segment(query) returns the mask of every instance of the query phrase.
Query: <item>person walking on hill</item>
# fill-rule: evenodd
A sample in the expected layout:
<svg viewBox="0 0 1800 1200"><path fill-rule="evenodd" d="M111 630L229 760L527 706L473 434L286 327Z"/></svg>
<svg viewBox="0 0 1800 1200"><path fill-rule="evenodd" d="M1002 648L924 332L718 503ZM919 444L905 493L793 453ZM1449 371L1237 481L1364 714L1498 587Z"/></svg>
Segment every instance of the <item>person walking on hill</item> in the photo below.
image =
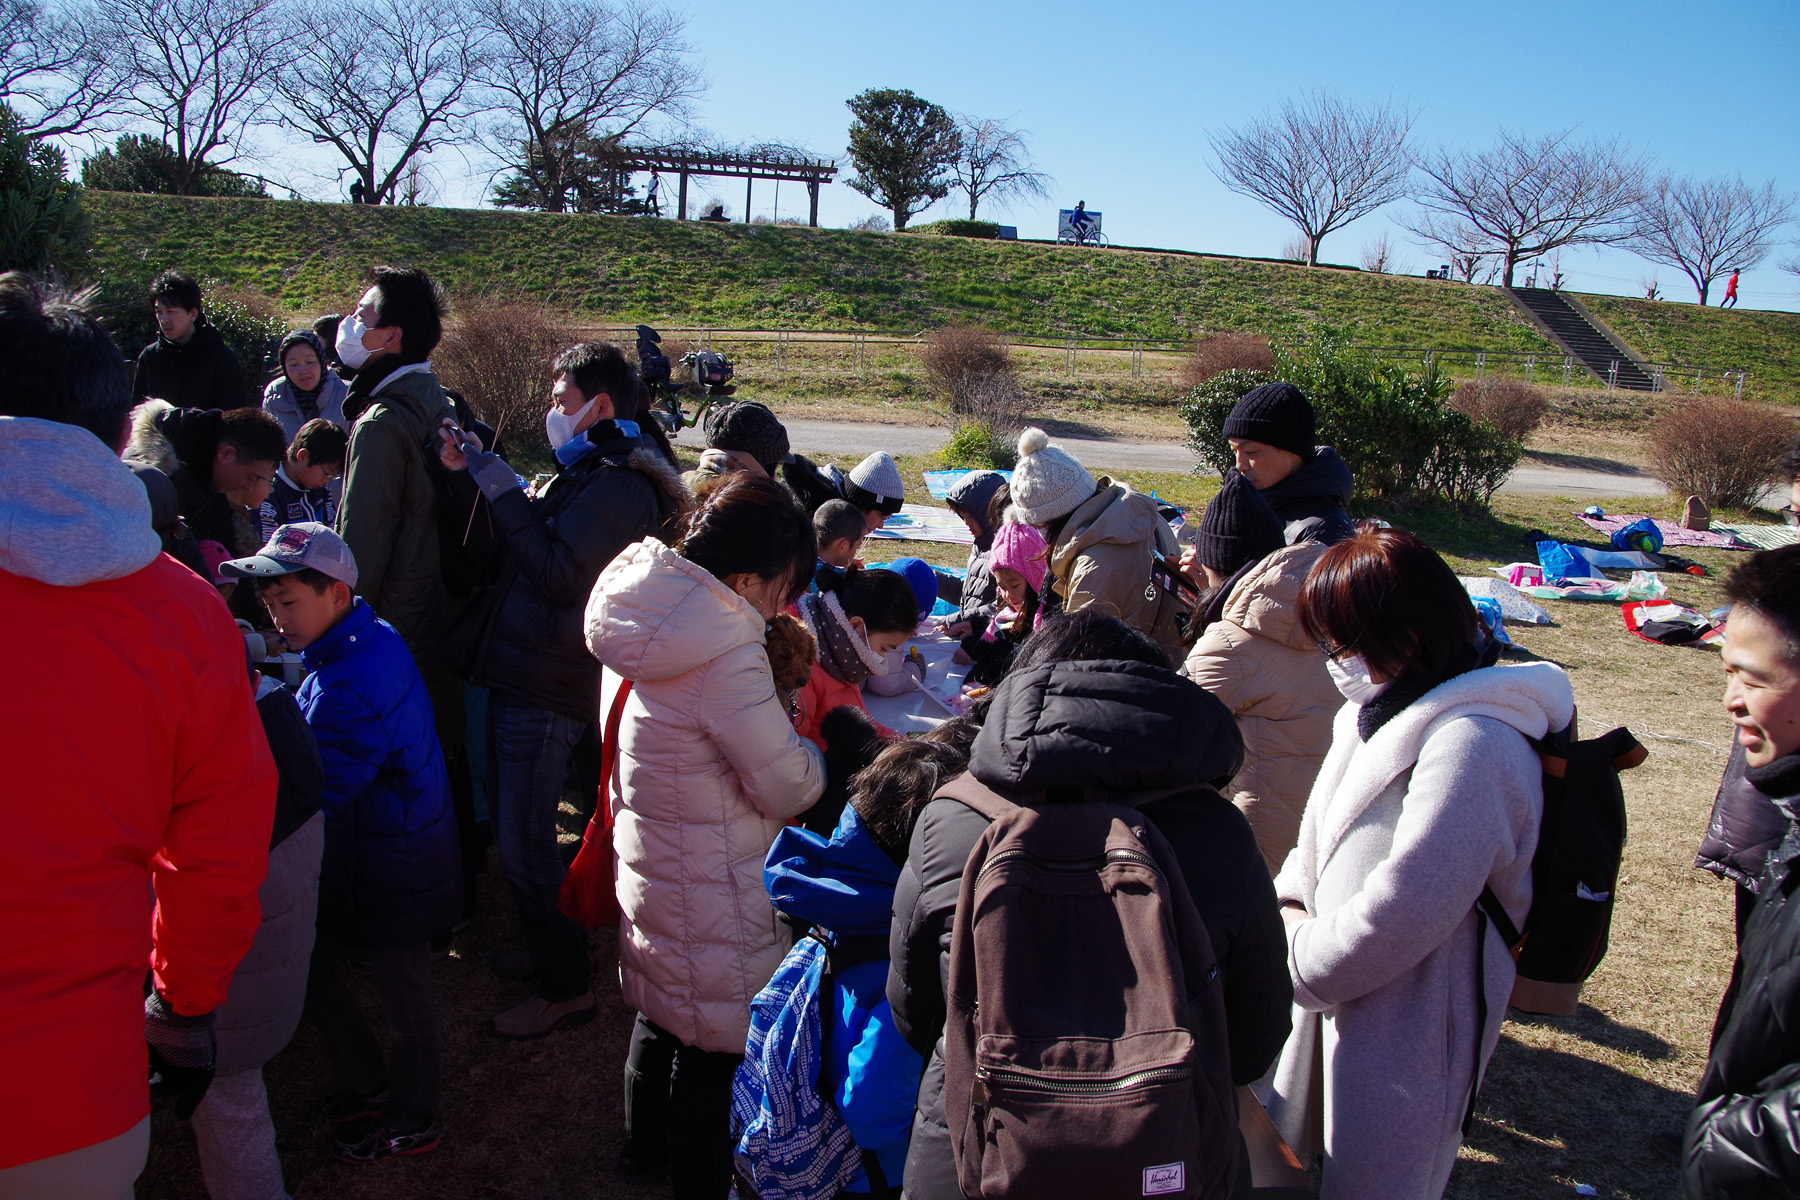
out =
<svg viewBox="0 0 1800 1200"><path fill-rule="evenodd" d="M165 270L151 283L150 298L159 336L139 353L130 396L134 404L152 396L179 408L230 410L256 402L242 364L204 313L201 289L195 279L176 270Z"/></svg>
<svg viewBox="0 0 1800 1200"><path fill-rule="evenodd" d="M1347 701L1336 717L1333 740L1306 807L1296 845L1274 883L1287 931L1297 1019L1273 1078L1269 1113L1301 1160L1325 1153L1320 1200L1436 1200L1444 1191L1483 1070L1496 1045L1516 970L1509 950L1475 905L1489 887L1515 923L1522 923L1532 900L1532 860L1543 809L1542 766L1530 740L1568 727L1575 709L1569 679L1554 663L1493 667L1498 655L1454 573L1422 540L1395 529L1370 529L1325 550L1307 576L1298 600L1301 624L1326 650L1333 678Z"/></svg>
<svg viewBox="0 0 1800 1200"><path fill-rule="evenodd" d="M1278 872L1295 843L1308 796L1331 741L1333 717L1343 702L1326 669L1326 660L1299 620L1298 598L1308 571L1327 549L1313 540L1285 546L1281 520L1243 476L1232 474L1201 517L1193 553L1207 584L1189 626L1198 635L1181 671L1221 700L1236 716L1246 744L1246 761L1226 793L1249 820L1270 872Z"/></svg>
<svg viewBox="0 0 1800 1200"><path fill-rule="evenodd" d="M1328 545L1343 541L1355 532L1346 508L1355 489L1352 471L1332 447L1315 447L1316 415L1305 394L1292 384L1279 382L1260 385L1243 396L1230 412L1222 430L1236 458L1232 472L1244 476L1262 495L1284 523L1286 542L1315 541Z"/></svg>

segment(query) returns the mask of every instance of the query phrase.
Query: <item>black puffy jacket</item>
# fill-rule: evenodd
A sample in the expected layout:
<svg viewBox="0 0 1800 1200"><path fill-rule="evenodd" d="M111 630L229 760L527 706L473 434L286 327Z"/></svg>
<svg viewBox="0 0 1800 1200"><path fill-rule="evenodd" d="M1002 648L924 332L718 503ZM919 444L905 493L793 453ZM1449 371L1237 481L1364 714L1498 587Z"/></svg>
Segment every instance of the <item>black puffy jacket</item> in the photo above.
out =
<svg viewBox="0 0 1800 1200"><path fill-rule="evenodd" d="M1355 533L1354 523L1346 511L1354 490L1354 477L1348 465L1333 447L1320 448L1290 476L1260 492L1284 523L1286 543L1290 545L1305 541L1321 542L1328 545L1345 540Z"/></svg>
<svg viewBox="0 0 1800 1200"><path fill-rule="evenodd" d="M1247 820L1216 789L1242 766L1243 742L1225 705L1172 671L1138 663L1100 661L1044 664L1003 681L972 749L970 771L980 782L1017 801L1044 803L1046 790L1068 800L1101 798L1138 807L1171 844L1219 959L1224 985L1233 1081L1248 1084L1266 1072L1289 1033L1292 990L1286 964L1286 941L1270 878ZM938 799L926 806L916 825L895 895L888 996L899 1031L929 1060L920 1091L905 1176L907 1195L915 1200L960 1198L942 1101L944 989L954 908L967 858L986 828L986 819L956 800Z"/></svg>
<svg viewBox="0 0 1800 1200"><path fill-rule="evenodd" d="M214 325L202 318L187 343L177 344L160 335L139 353L133 382L132 397L134 404L148 397L161 398L176 407L226 410L259 405L261 396L260 385L253 391L242 365Z"/></svg>
<svg viewBox="0 0 1800 1200"><path fill-rule="evenodd" d="M1715 1028L1711 1053L1687 1127L1684 1160L1684 1186L1689 1200L1794 1200L1800 1196L1800 899L1800 763L1800 753L1745 773L1749 782L1781 808L1791 824L1787 836L1768 857L1755 908L1749 919Z"/></svg>
<svg viewBox="0 0 1800 1200"><path fill-rule="evenodd" d="M1744 749L1734 745L1715 800L1708 826L1694 865L1757 892L1768 855L1786 836L1790 822L1781 808L1747 781Z"/></svg>
<svg viewBox="0 0 1800 1200"><path fill-rule="evenodd" d="M959 609L957 620L973 624L972 637L978 637L999 607L998 588L988 558L996 528L988 527L987 512L994 495L1005 482L1005 478L993 470L968 474L950 490L945 499L954 509L966 513L984 530L973 542L958 599Z"/></svg>

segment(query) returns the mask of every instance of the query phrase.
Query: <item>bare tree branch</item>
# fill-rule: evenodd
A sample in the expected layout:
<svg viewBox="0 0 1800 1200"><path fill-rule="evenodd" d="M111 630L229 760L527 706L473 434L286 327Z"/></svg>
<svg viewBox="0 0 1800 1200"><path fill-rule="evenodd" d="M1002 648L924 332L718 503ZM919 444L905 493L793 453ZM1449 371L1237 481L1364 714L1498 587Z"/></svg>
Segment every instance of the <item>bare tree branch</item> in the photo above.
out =
<svg viewBox="0 0 1800 1200"><path fill-rule="evenodd" d="M106 0L102 25L105 57L118 63L130 81L130 93L120 108L160 131L177 156L176 172L179 194L190 195L204 172L242 155L250 126L269 120L262 106L271 77L286 68L292 32L281 28L272 0Z"/></svg>
<svg viewBox="0 0 1800 1200"><path fill-rule="evenodd" d="M1625 245L1648 260L1679 268L1695 284L1699 305L1706 305L1711 283L1732 271L1750 269L1767 257L1776 242L1777 231L1794 219L1794 198L1776 190L1773 180L1754 190L1739 178L1700 180L1662 176L1647 193L1635 212L1636 228Z"/></svg>
<svg viewBox="0 0 1800 1200"><path fill-rule="evenodd" d="M1028 197L1049 198L1050 176L1036 168L1030 157L1024 131L1011 129L998 120L959 115L957 119L962 139L962 152L952 166L953 186L968 198L970 220L976 220L979 206L984 200L997 202Z"/></svg>
<svg viewBox="0 0 1800 1200"><path fill-rule="evenodd" d="M1614 139L1570 144L1572 130L1531 138L1502 130L1495 147L1481 152L1437 150L1415 157L1414 165L1425 177L1424 186L1414 197L1422 212L1404 226L1429 242L1500 258L1502 285L1510 288L1517 264L1569 244L1615 244L1630 235L1630 213L1643 195L1645 170Z"/></svg>
<svg viewBox="0 0 1800 1200"><path fill-rule="evenodd" d="M34 138L65 136L92 130L116 114L126 87L125 78L102 49L95 6L84 3L66 3L48 11L36 0L0 0L0 98L20 115L22 131Z"/></svg>
<svg viewBox="0 0 1800 1200"><path fill-rule="evenodd" d="M302 5L292 13L293 55L291 65L275 73L275 89L287 106L282 123L336 149L360 183L365 202L377 204L393 200L415 157L474 136L467 124L475 107L468 99L471 77L482 65L481 43L466 6L455 0L330 0ZM359 41L344 41L342 29L364 24L370 35Z"/></svg>
<svg viewBox="0 0 1800 1200"><path fill-rule="evenodd" d="M1210 138L1217 161L1213 171L1229 190L1259 201L1295 224L1307 242L1306 265L1317 266L1319 243L1324 236L1404 196L1409 167L1406 143L1415 114L1385 106L1362 110L1330 94L1318 93L1282 103L1280 111Z"/></svg>
<svg viewBox="0 0 1800 1200"><path fill-rule="evenodd" d="M503 118L486 134L490 149L507 169L539 173L551 211L562 211L564 158L579 132L598 138L626 136L652 116L681 116L706 84L686 59L685 18L640 0L478 0L477 17L489 50L477 80Z"/></svg>

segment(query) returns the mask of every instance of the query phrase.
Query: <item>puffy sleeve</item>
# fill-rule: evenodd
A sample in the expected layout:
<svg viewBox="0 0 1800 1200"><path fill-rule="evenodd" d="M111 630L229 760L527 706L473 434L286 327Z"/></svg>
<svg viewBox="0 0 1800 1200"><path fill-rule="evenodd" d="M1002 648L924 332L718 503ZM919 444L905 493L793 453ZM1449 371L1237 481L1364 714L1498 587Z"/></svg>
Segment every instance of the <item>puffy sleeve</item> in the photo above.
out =
<svg viewBox="0 0 1800 1200"><path fill-rule="evenodd" d="M786 821L810 808L825 787L824 757L817 747L799 735L776 695L766 654L760 645L742 647L714 661L705 683L707 701L700 715L704 730L719 748L738 777L745 797L758 811L771 818Z"/></svg>

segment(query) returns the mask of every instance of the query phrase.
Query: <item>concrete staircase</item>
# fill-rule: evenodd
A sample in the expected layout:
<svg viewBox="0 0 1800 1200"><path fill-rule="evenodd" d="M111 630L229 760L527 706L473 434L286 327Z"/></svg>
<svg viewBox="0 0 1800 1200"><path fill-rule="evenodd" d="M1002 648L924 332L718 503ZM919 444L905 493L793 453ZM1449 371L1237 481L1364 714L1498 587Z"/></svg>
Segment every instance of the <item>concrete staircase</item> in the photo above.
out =
<svg viewBox="0 0 1800 1200"><path fill-rule="evenodd" d="M1561 293L1552 289L1518 287L1505 289L1514 302L1547 335L1604 383L1617 364L1616 387L1647 392L1654 390L1652 379L1622 342L1584 309Z"/></svg>

